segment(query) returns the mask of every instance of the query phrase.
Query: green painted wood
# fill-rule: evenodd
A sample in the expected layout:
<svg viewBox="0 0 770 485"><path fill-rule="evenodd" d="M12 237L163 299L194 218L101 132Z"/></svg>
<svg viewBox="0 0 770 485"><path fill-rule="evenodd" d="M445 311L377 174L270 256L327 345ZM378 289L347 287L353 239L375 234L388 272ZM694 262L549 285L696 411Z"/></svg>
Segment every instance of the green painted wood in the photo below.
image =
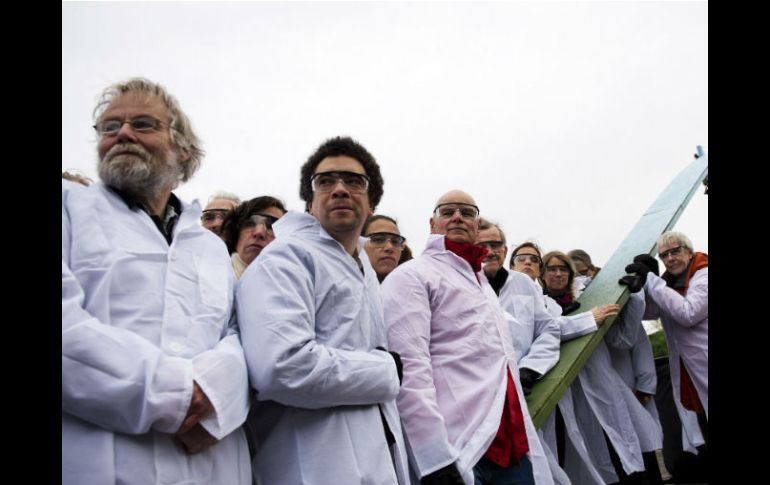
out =
<svg viewBox="0 0 770 485"><path fill-rule="evenodd" d="M671 230L692 197L708 174L708 156L702 153L702 148L698 147L699 157L677 175L658 197L644 214L579 299L581 305L577 312L585 312L598 305L609 303L625 304L629 295L627 288L616 282L626 274L624 267L630 263L636 255L643 253L655 255L657 238L665 231ZM550 414L615 319L611 317L594 333L563 343L561 347L560 361L533 388L532 392L526 399L533 422L538 429Z"/></svg>

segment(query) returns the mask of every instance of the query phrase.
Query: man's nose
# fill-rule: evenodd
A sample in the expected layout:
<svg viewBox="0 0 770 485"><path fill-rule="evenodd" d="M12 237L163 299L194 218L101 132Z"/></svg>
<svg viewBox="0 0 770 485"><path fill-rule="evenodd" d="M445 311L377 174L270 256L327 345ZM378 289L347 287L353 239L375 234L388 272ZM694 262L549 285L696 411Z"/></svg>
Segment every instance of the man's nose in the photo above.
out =
<svg viewBox="0 0 770 485"><path fill-rule="evenodd" d="M131 125L127 120L121 126L116 135L118 141L129 141L136 142L136 134Z"/></svg>

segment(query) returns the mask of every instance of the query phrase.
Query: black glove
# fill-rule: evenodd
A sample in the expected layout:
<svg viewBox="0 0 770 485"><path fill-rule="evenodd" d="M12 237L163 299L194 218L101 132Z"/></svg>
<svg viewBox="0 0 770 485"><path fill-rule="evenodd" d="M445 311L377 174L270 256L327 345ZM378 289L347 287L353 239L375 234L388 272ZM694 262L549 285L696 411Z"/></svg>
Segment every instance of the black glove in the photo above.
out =
<svg viewBox="0 0 770 485"><path fill-rule="evenodd" d="M459 472L453 463L448 465L425 476L420 479L421 485L464 485L464 482Z"/></svg>
<svg viewBox="0 0 770 485"><path fill-rule="evenodd" d="M542 375L538 372L528 368L520 368L520 381L525 397L531 393L532 387L537 380Z"/></svg>
<svg viewBox="0 0 770 485"><path fill-rule="evenodd" d="M636 293L644 287L647 275L651 271L644 263L633 263L625 266L625 271L632 274L624 276L618 281L619 284L628 286L630 293Z"/></svg>
<svg viewBox="0 0 770 485"><path fill-rule="evenodd" d="M403 375L403 365L399 354L393 351L389 351L380 346L375 348L389 353L394 359L400 384L402 383Z"/></svg>
<svg viewBox="0 0 770 485"><path fill-rule="evenodd" d="M643 264L653 273L657 276L660 276L659 268L659 264L657 260L653 257L648 254L644 253L636 256L633 260L634 263L639 263Z"/></svg>

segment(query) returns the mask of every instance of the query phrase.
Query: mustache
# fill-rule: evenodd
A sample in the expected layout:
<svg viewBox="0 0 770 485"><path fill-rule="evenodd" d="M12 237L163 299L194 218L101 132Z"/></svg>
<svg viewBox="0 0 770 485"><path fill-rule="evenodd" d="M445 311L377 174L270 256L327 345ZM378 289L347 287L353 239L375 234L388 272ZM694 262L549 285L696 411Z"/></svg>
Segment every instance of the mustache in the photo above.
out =
<svg viewBox="0 0 770 485"><path fill-rule="evenodd" d="M119 154L130 153L138 156L145 162L150 161L151 155L145 148L140 145L128 143L118 143L111 147L102 159L107 162Z"/></svg>

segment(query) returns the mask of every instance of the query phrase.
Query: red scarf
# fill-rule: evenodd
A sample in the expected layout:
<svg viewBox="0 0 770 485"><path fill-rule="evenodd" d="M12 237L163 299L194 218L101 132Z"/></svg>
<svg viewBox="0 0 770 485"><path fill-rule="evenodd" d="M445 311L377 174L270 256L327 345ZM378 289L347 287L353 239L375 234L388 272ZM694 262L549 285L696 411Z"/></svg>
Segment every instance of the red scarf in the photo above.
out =
<svg viewBox="0 0 770 485"><path fill-rule="evenodd" d="M452 252L466 261L471 265L474 273L481 271L481 264L488 252L486 248L472 244L452 241L445 237L444 241L446 249Z"/></svg>
<svg viewBox="0 0 770 485"><path fill-rule="evenodd" d="M680 398L682 405L687 409L699 413L704 413L705 410L700 400L696 389L688 373L681 357L679 358L680 368ZM694 255L686 272L683 286L679 287L673 287L674 279L668 272L664 273L663 278L667 281L668 285L680 294L684 296L689 286L690 279L695 272L708 266L708 254L697 252Z"/></svg>

